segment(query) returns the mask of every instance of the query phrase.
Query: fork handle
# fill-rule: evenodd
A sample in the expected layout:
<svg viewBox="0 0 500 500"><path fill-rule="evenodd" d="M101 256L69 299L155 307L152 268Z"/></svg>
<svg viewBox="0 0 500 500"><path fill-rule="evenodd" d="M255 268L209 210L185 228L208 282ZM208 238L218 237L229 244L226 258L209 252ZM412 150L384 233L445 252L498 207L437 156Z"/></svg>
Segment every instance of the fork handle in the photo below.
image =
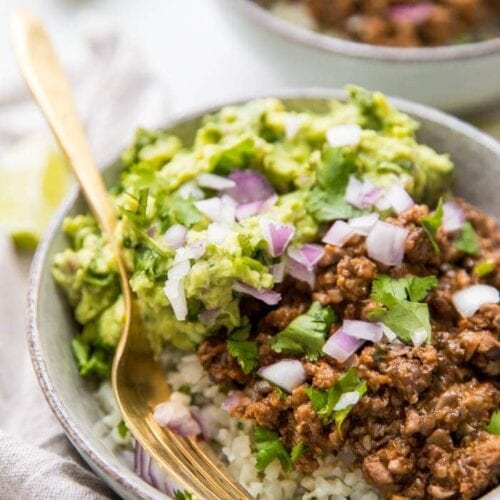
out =
<svg viewBox="0 0 500 500"><path fill-rule="evenodd" d="M22 9L14 13L11 24L13 48L22 74L30 91L41 109L61 148L67 156L87 200L108 240L112 242L116 221L116 217L101 175L94 160L76 109L68 81L63 71L48 37L39 20L29 11Z"/></svg>

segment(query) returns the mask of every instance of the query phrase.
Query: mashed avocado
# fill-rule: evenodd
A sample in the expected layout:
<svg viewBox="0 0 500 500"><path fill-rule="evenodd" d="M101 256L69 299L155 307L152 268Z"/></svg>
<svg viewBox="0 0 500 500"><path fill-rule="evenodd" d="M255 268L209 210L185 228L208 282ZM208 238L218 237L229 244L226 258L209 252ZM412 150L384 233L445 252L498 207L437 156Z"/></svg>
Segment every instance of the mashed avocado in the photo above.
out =
<svg viewBox="0 0 500 500"><path fill-rule="evenodd" d="M447 192L453 168L449 158L417 143L415 137L418 124L411 118L393 108L381 94L350 87L347 103L332 102L329 111L324 113L291 111L278 99L264 99L226 108L205 118L191 146L167 132L138 130L132 144L123 154L123 170L119 183L110 190L119 218L117 236L122 245L132 288L137 297L147 338L159 353L166 341L182 349L191 350L205 337L223 328L230 332L241 325L239 302L241 294L233 289L236 281L258 291L273 289L277 276L274 269L282 263L281 255L273 255L265 228L272 224L293 228L293 237L287 246L294 248L316 240L323 223L339 218L348 218L361 212L346 202L344 197L350 176L371 181L375 186L386 188L397 182L416 200L432 203ZM82 374L106 375L121 329L123 310L115 263L94 219L87 214L66 219L64 226L71 246L55 257L53 275L66 294L82 331L74 341L73 348ZM235 173L254 173L246 192L233 193L235 188L221 188L211 184L233 178ZM186 231L181 246L177 248L166 240L165 234L173 225ZM343 125L351 125L349 139L339 145L337 137ZM250 211L238 218L238 209ZM207 173L210 181L201 181ZM267 194L259 198L259 189Z"/></svg>

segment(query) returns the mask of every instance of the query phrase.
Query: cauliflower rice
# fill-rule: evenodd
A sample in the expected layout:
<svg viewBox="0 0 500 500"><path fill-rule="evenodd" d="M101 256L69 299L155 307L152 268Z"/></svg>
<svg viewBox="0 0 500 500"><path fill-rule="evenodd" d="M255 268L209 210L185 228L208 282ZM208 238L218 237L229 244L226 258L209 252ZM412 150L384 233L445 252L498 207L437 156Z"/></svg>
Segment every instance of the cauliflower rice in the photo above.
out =
<svg viewBox="0 0 500 500"><path fill-rule="evenodd" d="M165 354L162 360L167 368L167 379L173 390L172 398L199 407L207 428L208 436L220 452L221 457L228 465L229 469L254 498L271 500L301 498L305 500L312 498L338 500L376 500L381 497L363 479L360 470L349 465L349 456L342 457L328 456L320 461L320 467L308 476L295 471L289 472L283 471L277 459L263 472L259 473L255 467L255 459L250 438L252 426L250 422L241 423L220 407L226 397L215 384L211 383L201 366L196 355L185 355L179 358L173 358ZM128 434L123 438L118 431L121 416L115 404L110 383L103 382L95 396L104 414L102 418L96 425L96 431L108 447L121 456L128 467L133 468L133 438ZM190 395L184 394L183 388L190 388Z"/></svg>

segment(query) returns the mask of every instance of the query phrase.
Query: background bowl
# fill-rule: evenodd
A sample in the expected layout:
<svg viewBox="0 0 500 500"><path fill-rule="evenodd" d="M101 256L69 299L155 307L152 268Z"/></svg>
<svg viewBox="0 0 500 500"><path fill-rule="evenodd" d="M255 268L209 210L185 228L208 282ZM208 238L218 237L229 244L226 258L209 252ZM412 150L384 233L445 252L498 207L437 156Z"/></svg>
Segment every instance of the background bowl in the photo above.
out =
<svg viewBox="0 0 500 500"><path fill-rule="evenodd" d="M65 202L59 211L37 252L33 263L29 299L29 321L28 341L34 367L43 392L69 438L92 468L118 493L125 498L158 498L160 494L132 473L98 437L93 431L93 427L102 416L91 394L96 387L79 377L69 343L77 329L64 297L57 288L51 276L51 264L55 254L67 247L67 241L61 231L61 225L65 216L84 212L85 205L80 194L75 191ZM449 152L456 164L457 170L455 189L458 194L500 218L500 198L497 194L500 188L500 144L472 127L452 117L423 106L395 99L394 103L402 110L417 118L423 124L418 138L441 152ZM344 92L319 89L309 89L278 92L269 94L283 99L290 108L300 110L326 110L328 98L345 98ZM170 121L165 128L181 137L187 143L191 142L202 116L219 109L219 105ZM121 166L118 162L106 169L106 179L109 185L117 176ZM247 100L263 96L250 96Z"/></svg>
<svg viewBox="0 0 500 500"><path fill-rule="evenodd" d="M278 66L290 82L300 86L315 85L342 87L348 83L354 83L389 94L421 102L450 111L468 113L485 109L487 105L500 103L500 38L468 44L427 48L388 48L353 42L305 29L279 18L261 5L270 2L265 0L227 0L226 14L230 17L229 22L243 36L272 64Z"/></svg>

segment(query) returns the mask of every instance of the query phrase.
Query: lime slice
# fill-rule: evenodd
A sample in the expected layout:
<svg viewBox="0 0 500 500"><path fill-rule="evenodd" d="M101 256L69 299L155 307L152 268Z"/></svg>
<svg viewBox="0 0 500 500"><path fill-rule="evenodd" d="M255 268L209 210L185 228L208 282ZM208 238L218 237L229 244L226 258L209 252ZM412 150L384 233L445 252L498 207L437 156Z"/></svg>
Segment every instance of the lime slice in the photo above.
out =
<svg viewBox="0 0 500 500"><path fill-rule="evenodd" d="M40 238L55 210L68 190L71 183L71 178L68 165L64 157L52 139L46 134L36 133L25 138L13 145L0 159L0 229L12 237L17 248L25 250L31 250L35 248Z"/></svg>

